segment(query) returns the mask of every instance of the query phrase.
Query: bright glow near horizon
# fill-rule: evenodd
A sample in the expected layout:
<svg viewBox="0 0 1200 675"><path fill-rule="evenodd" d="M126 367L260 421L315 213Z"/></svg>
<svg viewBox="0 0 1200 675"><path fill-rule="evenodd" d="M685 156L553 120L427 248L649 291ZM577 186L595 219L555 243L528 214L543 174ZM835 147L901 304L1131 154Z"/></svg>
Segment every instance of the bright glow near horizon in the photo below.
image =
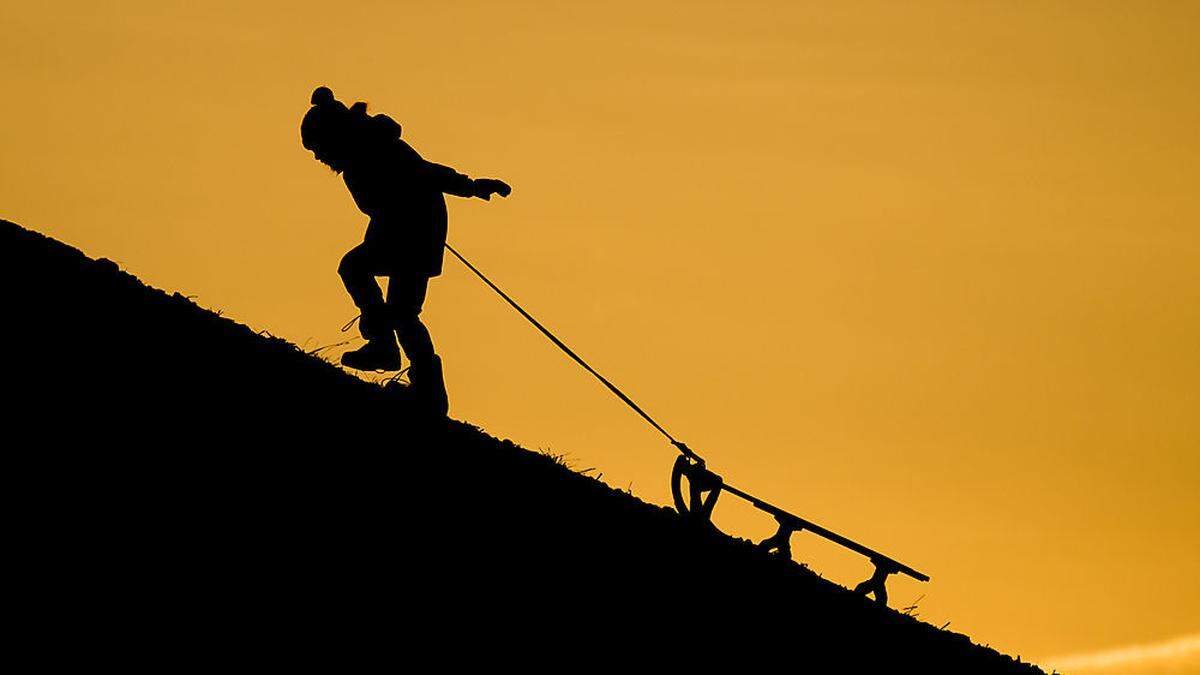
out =
<svg viewBox="0 0 1200 675"><path fill-rule="evenodd" d="M1156 643L1128 646L1094 652L1053 657L1042 660L1043 667L1066 673L1101 671L1131 673L1167 672L1185 675L1200 672L1200 632Z"/></svg>

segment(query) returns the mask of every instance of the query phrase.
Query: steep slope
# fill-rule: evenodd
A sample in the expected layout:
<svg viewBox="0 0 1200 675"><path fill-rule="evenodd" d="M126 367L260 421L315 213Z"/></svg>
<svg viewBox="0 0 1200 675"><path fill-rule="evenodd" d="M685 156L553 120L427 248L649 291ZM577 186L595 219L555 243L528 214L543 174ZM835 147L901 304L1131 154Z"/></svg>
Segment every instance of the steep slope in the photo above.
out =
<svg viewBox="0 0 1200 675"><path fill-rule="evenodd" d="M801 565L760 554L751 543L688 524L669 509L651 505L461 422L421 419L388 391L355 378L281 340L255 333L186 300L145 286L112 263L0 220L0 267L3 277L6 428L16 520L12 546L28 636L58 645L47 654L137 665L202 662L312 666L319 652L404 664L436 659L455 666L505 663L577 668L605 655L630 668L647 659L711 668L721 659L852 672L885 669L903 672L1041 672L867 600L819 578Z"/></svg>

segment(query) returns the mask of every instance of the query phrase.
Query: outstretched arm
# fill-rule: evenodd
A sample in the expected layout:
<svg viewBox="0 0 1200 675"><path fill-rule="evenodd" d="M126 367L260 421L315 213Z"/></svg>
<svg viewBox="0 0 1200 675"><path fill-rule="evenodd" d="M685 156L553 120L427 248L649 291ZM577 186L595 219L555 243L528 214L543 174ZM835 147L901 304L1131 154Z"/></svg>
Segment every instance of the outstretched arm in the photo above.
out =
<svg viewBox="0 0 1200 675"><path fill-rule="evenodd" d="M477 197L489 201L492 194L499 194L503 197L507 197L511 192L511 188L502 181L491 179L472 179L465 175L460 173L449 167L426 161L425 171L436 186L444 193L462 197Z"/></svg>

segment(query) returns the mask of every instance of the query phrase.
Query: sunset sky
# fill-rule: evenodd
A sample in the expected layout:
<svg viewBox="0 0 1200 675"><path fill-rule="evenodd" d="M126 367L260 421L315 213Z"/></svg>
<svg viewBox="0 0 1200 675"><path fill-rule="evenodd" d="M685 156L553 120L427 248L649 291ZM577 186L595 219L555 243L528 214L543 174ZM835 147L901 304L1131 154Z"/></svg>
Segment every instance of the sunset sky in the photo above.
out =
<svg viewBox="0 0 1200 675"><path fill-rule="evenodd" d="M892 578L892 603L1023 659L1083 672L1200 672L1200 76L1200 2L605 2L601 3L153 2L5 3L3 7L0 215L113 261L149 283L310 349L347 339L338 329L356 313L334 270L367 225L340 181L301 147L297 127L317 84L393 116L425 158L514 186L512 197L486 202L449 197L451 243L732 483L929 573L931 583ZM533 449L549 450L650 501L666 505L673 448L448 256L444 275L432 282L424 316L445 363L452 415ZM864 559L803 533L792 540L796 557L834 581L851 586L871 573ZM721 528L756 540L773 532L772 520L725 496L716 509ZM670 616L671 609L628 598L632 610ZM12 315L3 329L38 334Z"/></svg>

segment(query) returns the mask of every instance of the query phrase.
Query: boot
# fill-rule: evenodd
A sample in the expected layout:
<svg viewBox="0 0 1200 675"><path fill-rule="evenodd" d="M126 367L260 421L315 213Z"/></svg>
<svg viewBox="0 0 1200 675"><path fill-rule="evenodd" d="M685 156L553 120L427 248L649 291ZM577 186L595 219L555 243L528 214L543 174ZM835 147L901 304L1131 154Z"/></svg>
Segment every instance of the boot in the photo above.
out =
<svg viewBox="0 0 1200 675"><path fill-rule="evenodd" d="M372 371L378 370L389 371L400 370L402 365L400 352L394 339L377 339L368 341L361 349L346 352L341 355L341 365L357 370Z"/></svg>
<svg viewBox="0 0 1200 675"><path fill-rule="evenodd" d="M395 334L385 307L381 305L363 306L359 324L360 333L368 342L357 350L349 351L342 354L341 365L358 370L371 371L378 370L389 371L400 370L402 363L400 352L397 346Z"/></svg>
<svg viewBox="0 0 1200 675"><path fill-rule="evenodd" d="M368 341L385 340L394 343L395 336L392 323L384 306L371 306L362 310L359 320L359 330L362 337Z"/></svg>
<svg viewBox="0 0 1200 675"><path fill-rule="evenodd" d="M424 411L436 417L446 417L448 410L448 398L445 387L440 357L434 354L429 362L420 364L414 364L409 373L411 383L409 388L411 400Z"/></svg>

